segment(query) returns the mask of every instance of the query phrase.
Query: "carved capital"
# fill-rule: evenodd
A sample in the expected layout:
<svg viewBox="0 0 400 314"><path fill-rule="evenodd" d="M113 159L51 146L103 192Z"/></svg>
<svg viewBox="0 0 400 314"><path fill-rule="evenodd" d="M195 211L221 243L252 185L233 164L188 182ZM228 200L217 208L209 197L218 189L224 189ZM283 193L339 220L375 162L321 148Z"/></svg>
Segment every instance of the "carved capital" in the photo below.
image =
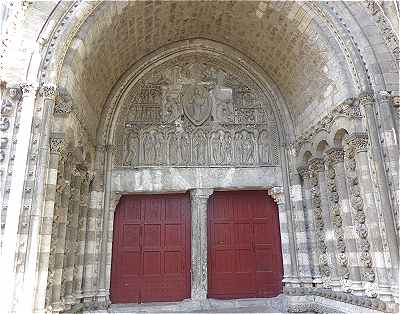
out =
<svg viewBox="0 0 400 314"><path fill-rule="evenodd" d="M310 174L309 173L309 169L307 167L301 166L302 167L298 167L297 170L298 174L304 179L302 180L306 180L308 179Z"/></svg>
<svg viewBox="0 0 400 314"><path fill-rule="evenodd" d="M374 98L372 94L368 93L364 93L359 96L359 101L360 105L365 106L369 106L373 105L374 101Z"/></svg>
<svg viewBox="0 0 400 314"><path fill-rule="evenodd" d="M110 207L111 211L115 211L116 207L118 204L122 196L119 192L115 192L111 193L110 203Z"/></svg>
<svg viewBox="0 0 400 314"><path fill-rule="evenodd" d="M310 171L315 172L323 172L325 169L324 164L324 160L321 158L315 157L311 159L310 159L308 163L309 169Z"/></svg>
<svg viewBox="0 0 400 314"><path fill-rule="evenodd" d="M285 202L285 197L283 187L278 186L276 187L272 187L272 188L268 190L268 195L270 195L278 205L284 204Z"/></svg>
<svg viewBox="0 0 400 314"><path fill-rule="evenodd" d="M65 140L62 138L52 137L54 138L50 138L50 152L52 153L59 154L64 150L65 146Z"/></svg>
<svg viewBox="0 0 400 314"><path fill-rule="evenodd" d="M212 189L194 189L190 191L190 194L192 201L200 200L204 200L207 201L209 197L213 194L214 190Z"/></svg>
<svg viewBox="0 0 400 314"><path fill-rule="evenodd" d="M331 148L326 151L326 154L329 162L333 164L339 163L344 161L344 150L341 148Z"/></svg>
<svg viewBox="0 0 400 314"><path fill-rule="evenodd" d="M368 134L366 133L354 133L346 138L346 144L352 148L356 152L364 152L368 150Z"/></svg>
<svg viewBox="0 0 400 314"><path fill-rule="evenodd" d="M31 96L36 90L33 86L32 84L26 83L22 83L24 84L20 84L20 87L22 92L22 96L24 97Z"/></svg>
<svg viewBox="0 0 400 314"><path fill-rule="evenodd" d="M41 94L42 94L44 98L51 99L55 99L57 91L56 86L52 84L47 84L43 86L42 86L41 90Z"/></svg>
<svg viewBox="0 0 400 314"><path fill-rule="evenodd" d="M57 98L54 108L54 114L57 115L67 115L72 112L73 108L72 102L67 102L60 98Z"/></svg>

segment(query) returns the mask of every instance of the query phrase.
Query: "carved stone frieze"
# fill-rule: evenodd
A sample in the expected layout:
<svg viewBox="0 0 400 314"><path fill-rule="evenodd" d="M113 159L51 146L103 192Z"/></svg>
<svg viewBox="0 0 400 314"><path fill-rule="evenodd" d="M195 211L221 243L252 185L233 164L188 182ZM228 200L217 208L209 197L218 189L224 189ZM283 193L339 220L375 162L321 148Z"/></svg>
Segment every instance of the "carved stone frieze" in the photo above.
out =
<svg viewBox="0 0 400 314"><path fill-rule="evenodd" d="M60 154L64 149L65 144L65 140L63 138L59 138L55 137L54 138L50 138L50 152L52 153L56 153Z"/></svg>
<svg viewBox="0 0 400 314"><path fill-rule="evenodd" d="M235 74L235 70L209 57L190 57L186 56L166 63L145 76L134 85L129 92L118 119L117 135L115 139L116 150L115 159L115 166L135 167L164 165L169 166L273 166L279 164L279 140L276 123L268 101L255 86Z"/></svg>
<svg viewBox="0 0 400 314"><path fill-rule="evenodd" d="M352 147L356 153L369 150L368 149L368 134L364 133L354 133L346 138L346 144Z"/></svg>
<svg viewBox="0 0 400 314"><path fill-rule="evenodd" d="M344 161L344 150L341 148L331 148L326 151L326 156L327 154L330 163L332 164L339 163Z"/></svg>
<svg viewBox="0 0 400 314"><path fill-rule="evenodd" d="M397 62L400 60L399 47L399 40L398 36L395 31L392 27L390 22L383 9L384 1L366 0L364 4L375 21L376 25L380 32L382 36L387 47L390 51Z"/></svg>
<svg viewBox="0 0 400 314"><path fill-rule="evenodd" d="M324 117L318 121L318 123L314 125L307 130L296 140L295 145L295 150L297 155L305 143L310 141L316 134L323 130L330 131L333 124L337 117L346 117L349 119L353 119L358 120L362 118L362 115L360 107L360 103L359 99L349 98L341 103L334 109Z"/></svg>
<svg viewBox="0 0 400 314"><path fill-rule="evenodd" d="M56 86L55 86L51 84L47 84L47 85L42 86L40 92L43 96L45 98L51 99L55 99L57 91Z"/></svg>

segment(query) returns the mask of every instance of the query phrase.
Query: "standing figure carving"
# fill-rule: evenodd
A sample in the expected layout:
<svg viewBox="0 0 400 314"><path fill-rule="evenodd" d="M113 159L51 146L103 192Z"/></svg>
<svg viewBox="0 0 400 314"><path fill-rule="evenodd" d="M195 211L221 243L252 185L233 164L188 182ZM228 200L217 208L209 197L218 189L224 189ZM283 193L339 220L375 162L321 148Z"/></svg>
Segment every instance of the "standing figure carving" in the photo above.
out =
<svg viewBox="0 0 400 314"><path fill-rule="evenodd" d="M195 134L193 138L193 159L194 163L199 165L204 164L206 163L207 159L206 160L207 144L207 139L204 133L201 130L196 133Z"/></svg>
<svg viewBox="0 0 400 314"><path fill-rule="evenodd" d="M133 132L129 132L131 133L128 133L125 139L123 163L124 166L132 166L138 163L139 144L139 140L137 134Z"/></svg>
<svg viewBox="0 0 400 314"><path fill-rule="evenodd" d="M232 163L233 159L232 148L232 138L230 133L229 132L225 132L225 135L224 135L221 147L222 147L224 157L224 161L222 161L226 164L228 164Z"/></svg>
<svg viewBox="0 0 400 314"><path fill-rule="evenodd" d="M179 161L179 157L178 157L180 154L179 150L178 139L177 134L171 132L168 143L169 155L169 163L172 165L177 165Z"/></svg>
<svg viewBox="0 0 400 314"><path fill-rule="evenodd" d="M186 133L181 133L180 136L180 149L181 159L180 159L182 164L186 164L190 162L190 153L191 153L189 137Z"/></svg>
<svg viewBox="0 0 400 314"><path fill-rule="evenodd" d="M148 132L144 134L143 140L143 144L144 160L146 164L149 164L154 163L155 159L155 143L154 134L150 133L152 132Z"/></svg>
<svg viewBox="0 0 400 314"><path fill-rule="evenodd" d="M162 164L164 160L164 150L163 148L164 138L161 132L156 132L154 136L154 143L155 159L155 163L160 164Z"/></svg>
<svg viewBox="0 0 400 314"><path fill-rule="evenodd" d="M223 160L223 152L222 147L223 135L223 131L219 131L212 134L211 138L212 156L213 163L217 164L221 164Z"/></svg>
<svg viewBox="0 0 400 314"><path fill-rule="evenodd" d="M253 163L254 159L254 143L253 136L251 133L244 131L243 132L243 158L242 162L245 164L248 164Z"/></svg>
<svg viewBox="0 0 400 314"><path fill-rule="evenodd" d="M264 130L260 133L259 138L258 145L259 157L260 163L267 164L269 164L273 162L272 151L271 137L269 133L265 130Z"/></svg>

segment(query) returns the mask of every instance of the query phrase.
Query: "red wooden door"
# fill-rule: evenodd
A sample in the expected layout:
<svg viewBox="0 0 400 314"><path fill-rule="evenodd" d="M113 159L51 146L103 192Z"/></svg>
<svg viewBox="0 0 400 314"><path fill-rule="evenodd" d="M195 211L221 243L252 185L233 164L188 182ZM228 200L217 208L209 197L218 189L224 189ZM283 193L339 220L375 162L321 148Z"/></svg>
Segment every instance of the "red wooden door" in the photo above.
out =
<svg viewBox="0 0 400 314"><path fill-rule="evenodd" d="M210 198L208 208L208 297L215 298L236 298L259 297L270 297L278 295L281 291L282 283L282 260L278 212L275 202L263 191L236 191L234 192L215 192Z"/></svg>
<svg viewBox="0 0 400 314"><path fill-rule="evenodd" d="M168 195L162 195L122 196L115 213L111 278L111 303L136 303L156 301L177 301L190 297L190 251L191 235L190 224L191 220L190 209L190 201L187 194L172 194Z"/></svg>

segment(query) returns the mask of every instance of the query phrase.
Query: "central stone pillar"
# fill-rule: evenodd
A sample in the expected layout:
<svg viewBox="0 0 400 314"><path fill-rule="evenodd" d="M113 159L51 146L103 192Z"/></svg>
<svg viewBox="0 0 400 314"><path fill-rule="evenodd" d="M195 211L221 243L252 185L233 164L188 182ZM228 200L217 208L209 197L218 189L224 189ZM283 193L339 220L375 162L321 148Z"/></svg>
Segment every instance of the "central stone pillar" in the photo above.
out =
<svg viewBox="0 0 400 314"><path fill-rule="evenodd" d="M207 275L208 275L207 268L207 205L208 199L213 192L213 189L195 189L190 192L191 198L192 220L192 236L191 240L192 258L192 266L191 277L192 275L191 296L192 300L205 300L207 297L208 284Z"/></svg>

